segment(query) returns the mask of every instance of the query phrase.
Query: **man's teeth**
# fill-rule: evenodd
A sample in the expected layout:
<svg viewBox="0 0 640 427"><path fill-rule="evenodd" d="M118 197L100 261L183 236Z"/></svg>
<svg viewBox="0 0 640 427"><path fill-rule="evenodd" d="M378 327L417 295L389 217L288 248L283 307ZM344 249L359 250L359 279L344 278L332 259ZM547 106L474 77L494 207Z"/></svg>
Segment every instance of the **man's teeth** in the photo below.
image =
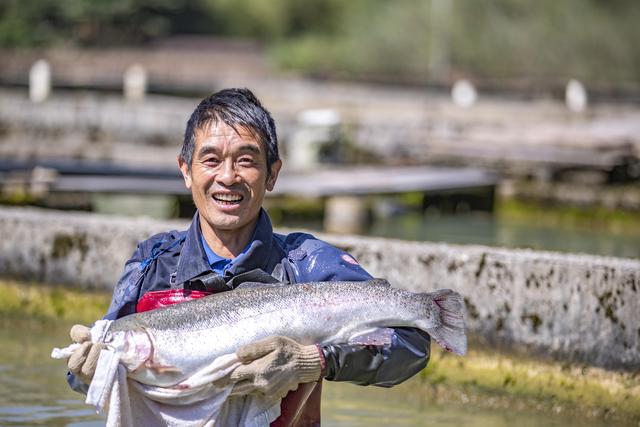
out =
<svg viewBox="0 0 640 427"><path fill-rule="evenodd" d="M226 202L238 202L242 200L242 196L238 195L226 194L217 194L213 196L215 200Z"/></svg>

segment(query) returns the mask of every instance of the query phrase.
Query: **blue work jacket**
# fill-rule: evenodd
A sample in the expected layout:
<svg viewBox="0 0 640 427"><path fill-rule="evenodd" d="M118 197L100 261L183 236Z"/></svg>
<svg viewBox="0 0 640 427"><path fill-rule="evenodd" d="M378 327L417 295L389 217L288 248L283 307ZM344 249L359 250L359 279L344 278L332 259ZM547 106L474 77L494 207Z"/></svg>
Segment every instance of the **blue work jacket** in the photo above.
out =
<svg viewBox="0 0 640 427"><path fill-rule="evenodd" d="M213 272L202 244L198 212L194 217L190 226L186 231L171 231L155 235L139 244L132 257L126 262L123 275L115 287L112 301L105 318L112 320L134 313L139 300L147 292L174 289L186 289L215 292L230 291L244 281L261 281L261 274L280 282L293 283L328 281L363 281L372 278L348 253L305 233L293 233L286 235L274 233L267 213L262 210L250 243L246 249L228 264L221 274ZM395 328L391 344L386 346L340 345L326 345L322 347L326 361L325 380L348 381L356 384L389 387L405 380L426 367L430 354L430 338L425 332L411 328ZM74 390L86 392L87 386L68 373L68 382Z"/></svg>

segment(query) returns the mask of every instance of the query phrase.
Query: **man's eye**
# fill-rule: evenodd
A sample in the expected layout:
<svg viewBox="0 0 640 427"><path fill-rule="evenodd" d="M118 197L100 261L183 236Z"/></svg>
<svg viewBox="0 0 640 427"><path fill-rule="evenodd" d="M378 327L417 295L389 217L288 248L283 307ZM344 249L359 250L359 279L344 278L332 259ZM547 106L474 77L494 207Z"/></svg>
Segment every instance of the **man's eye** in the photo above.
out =
<svg viewBox="0 0 640 427"><path fill-rule="evenodd" d="M253 159L252 158L244 157L242 159L241 157L238 161L239 164L245 166L250 166L254 164L255 163Z"/></svg>
<svg viewBox="0 0 640 427"><path fill-rule="evenodd" d="M219 160L217 158L211 157L213 158L205 158L202 162L208 165L215 165L219 164Z"/></svg>

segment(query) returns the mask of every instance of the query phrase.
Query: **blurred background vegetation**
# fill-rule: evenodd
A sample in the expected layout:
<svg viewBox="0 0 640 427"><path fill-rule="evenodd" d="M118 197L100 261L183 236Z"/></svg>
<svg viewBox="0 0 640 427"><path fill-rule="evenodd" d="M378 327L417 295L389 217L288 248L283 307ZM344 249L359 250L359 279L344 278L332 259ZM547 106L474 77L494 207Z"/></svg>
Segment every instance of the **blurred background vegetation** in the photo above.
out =
<svg viewBox="0 0 640 427"><path fill-rule="evenodd" d="M640 50L636 47L640 36L640 3L636 0L492 0L472 1L450 0L305 0L94 0L1 0L0 5L0 48L35 48L57 46L103 47L143 45L177 35L200 35L259 39L266 46L273 62L282 69L292 69L319 76L414 82L434 81L463 76L488 79L543 79L547 81L571 77L597 83L620 83L637 81L640 74Z"/></svg>

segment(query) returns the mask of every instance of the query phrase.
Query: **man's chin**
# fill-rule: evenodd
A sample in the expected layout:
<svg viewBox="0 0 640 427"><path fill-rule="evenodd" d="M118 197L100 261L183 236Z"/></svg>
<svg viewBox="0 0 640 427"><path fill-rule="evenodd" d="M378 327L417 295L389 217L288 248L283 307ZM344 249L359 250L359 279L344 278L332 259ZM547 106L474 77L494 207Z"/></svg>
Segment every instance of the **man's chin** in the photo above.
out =
<svg viewBox="0 0 640 427"><path fill-rule="evenodd" d="M209 223L215 229L230 231L236 229L242 226L242 221L237 217L233 218L227 218L220 220L215 220Z"/></svg>
<svg viewBox="0 0 640 427"><path fill-rule="evenodd" d="M205 218L211 228L218 230L225 231L232 231L241 228L251 221L251 220L242 215L222 214L219 213L212 217Z"/></svg>

